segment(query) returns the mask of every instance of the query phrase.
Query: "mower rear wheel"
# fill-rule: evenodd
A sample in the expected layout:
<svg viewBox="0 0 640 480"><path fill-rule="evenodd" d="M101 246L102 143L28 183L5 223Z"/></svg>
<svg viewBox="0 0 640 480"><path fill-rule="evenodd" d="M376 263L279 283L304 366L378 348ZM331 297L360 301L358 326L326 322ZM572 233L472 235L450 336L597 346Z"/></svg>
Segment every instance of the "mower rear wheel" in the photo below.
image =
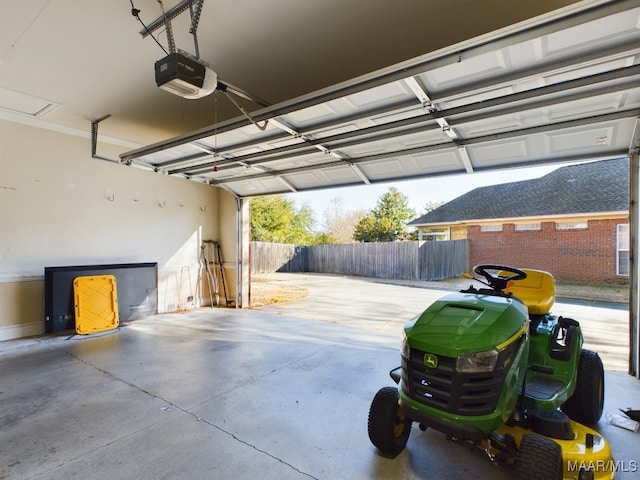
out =
<svg viewBox="0 0 640 480"><path fill-rule="evenodd" d="M371 441L382 453L390 455L398 455L405 447L410 435L412 421L408 418L398 404L399 396L397 387L384 387L377 392L370 407L368 422L368 433Z"/></svg>
<svg viewBox="0 0 640 480"><path fill-rule="evenodd" d="M574 421L590 426L596 424L601 417L603 411L604 397L604 371L602 362L597 352L584 349L581 351L578 368L576 388L573 394L565 403L561 409Z"/></svg>
<svg viewBox="0 0 640 480"><path fill-rule="evenodd" d="M519 452L516 461L516 480L562 480L563 476L562 453L561 447L555 442L549 438L538 434L524 434L519 447Z"/></svg>

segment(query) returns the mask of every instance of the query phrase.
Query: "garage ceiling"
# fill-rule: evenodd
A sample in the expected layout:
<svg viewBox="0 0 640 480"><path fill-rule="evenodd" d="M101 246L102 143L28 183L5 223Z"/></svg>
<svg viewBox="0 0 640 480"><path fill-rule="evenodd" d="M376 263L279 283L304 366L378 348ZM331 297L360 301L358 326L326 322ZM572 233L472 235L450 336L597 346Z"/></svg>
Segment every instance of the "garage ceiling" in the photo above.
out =
<svg viewBox="0 0 640 480"><path fill-rule="evenodd" d="M375 182L625 154L631 143L638 113L638 1L547 0L515 3L511 0L414 0L320 1L280 0L205 0L198 30L200 54L224 80L272 103L266 108L238 98L256 124L267 127L260 131L220 92L198 100L184 100L155 87L152 64L165 54L151 38L141 36L142 27L131 14L132 6L140 10L140 18L149 24L161 16L158 0L105 2L58 0L7 0L0 18L0 118L58 130L91 138L91 127L100 118L97 148L101 152L108 143L121 146L122 162L221 186L241 196ZM177 48L194 52L187 12L172 21ZM163 0L167 11L185 0ZM166 31L155 32L160 44L167 45Z"/></svg>
<svg viewBox="0 0 640 480"><path fill-rule="evenodd" d="M637 147L637 120L640 115L640 1L591 2L446 48L270 107L163 142L124 153L121 157L124 162L144 166L169 175L177 175L224 187L240 197L461 173L572 160L598 159L627 155L632 144Z"/></svg>
<svg viewBox="0 0 640 480"><path fill-rule="evenodd" d="M0 118L18 121L89 136L90 122L107 114L112 116L100 125L100 140L133 148L189 132L238 115L238 111L224 95L217 94L198 100L185 100L156 88L153 63L166 55L150 37L142 37L143 27L131 13L132 6L140 10L140 19L149 25L163 14L158 0L0 0ZM492 0L403 0L396 2L385 0L205 0L197 32L200 55L222 79L274 104L311 92L574 3L577 0L540 0L534 1ZM176 47L195 54L193 38L189 33L190 18L187 11L172 21ZM162 29L154 32L160 44L167 48L167 33ZM163 0L164 10L169 11L184 0ZM244 101L245 109L255 110L258 106Z"/></svg>

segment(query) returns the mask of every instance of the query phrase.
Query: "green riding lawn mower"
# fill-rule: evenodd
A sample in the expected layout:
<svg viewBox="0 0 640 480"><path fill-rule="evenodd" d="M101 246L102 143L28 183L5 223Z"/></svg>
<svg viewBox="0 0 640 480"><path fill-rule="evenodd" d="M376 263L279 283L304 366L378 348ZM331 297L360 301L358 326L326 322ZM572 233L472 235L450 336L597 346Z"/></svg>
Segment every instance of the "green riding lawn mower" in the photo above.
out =
<svg viewBox="0 0 640 480"><path fill-rule="evenodd" d="M384 454L394 457L405 449L414 421L421 429L432 428L447 435L449 439L481 448L493 462L502 461L515 466L515 475L518 480L611 479L615 477L615 466L608 442L597 432L588 427L597 423L602 415L604 396L604 374L602 362L597 353L584 349L582 332L578 321L549 313L555 298L555 281L549 273L497 265L480 265L473 268L475 277L467 276L483 284L481 288L473 287L441 298L404 326L401 354L401 366L391 371L390 376L399 386L381 388L373 398L368 417L369 440Z"/></svg>

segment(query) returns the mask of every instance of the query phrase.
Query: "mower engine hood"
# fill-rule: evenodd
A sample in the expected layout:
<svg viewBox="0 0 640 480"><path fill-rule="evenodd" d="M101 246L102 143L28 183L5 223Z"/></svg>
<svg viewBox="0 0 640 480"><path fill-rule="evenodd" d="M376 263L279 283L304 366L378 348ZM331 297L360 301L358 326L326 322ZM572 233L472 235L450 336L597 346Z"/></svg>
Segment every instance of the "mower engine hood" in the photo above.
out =
<svg viewBox="0 0 640 480"><path fill-rule="evenodd" d="M464 353L484 351L503 348L515 335L519 336L528 324L528 315L526 307L518 300L510 297L471 293L457 293L446 296L435 302L421 314L405 326L405 333L410 346L421 350L448 357L455 358Z"/></svg>

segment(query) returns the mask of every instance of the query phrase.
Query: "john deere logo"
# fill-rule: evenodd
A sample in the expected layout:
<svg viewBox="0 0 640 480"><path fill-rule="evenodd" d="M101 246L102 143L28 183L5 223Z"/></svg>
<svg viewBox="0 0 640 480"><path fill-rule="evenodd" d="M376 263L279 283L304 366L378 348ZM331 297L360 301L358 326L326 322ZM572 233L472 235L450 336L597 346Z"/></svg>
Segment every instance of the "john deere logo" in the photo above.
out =
<svg viewBox="0 0 640 480"><path fill-rule="evenodd" d="M434 369L437 368L438 364L438 357L435 355L430 353L426 353L424 356L424 363L426 367Z"/></svg>

